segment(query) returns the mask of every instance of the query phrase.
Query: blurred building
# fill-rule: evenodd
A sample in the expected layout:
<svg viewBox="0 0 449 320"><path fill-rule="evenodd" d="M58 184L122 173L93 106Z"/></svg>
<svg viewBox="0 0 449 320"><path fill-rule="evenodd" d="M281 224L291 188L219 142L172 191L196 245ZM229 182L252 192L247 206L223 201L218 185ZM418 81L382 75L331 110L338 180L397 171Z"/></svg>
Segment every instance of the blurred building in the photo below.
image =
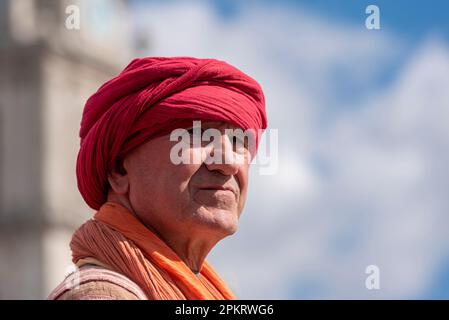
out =
<svg viewBox="0 0 449 320"><path fill-rule="evenodd" d="M69 240L73 230L91 215L91 211L83 202L76 185L75 165L79 143L78 132L83 107L86 100L104 81L110 78L126 65L130 58L129 4L123 0L0 0L0 299L44 298L63 278L70 264ZM80 17L79 29L73 27L73 20Z"/></svg>

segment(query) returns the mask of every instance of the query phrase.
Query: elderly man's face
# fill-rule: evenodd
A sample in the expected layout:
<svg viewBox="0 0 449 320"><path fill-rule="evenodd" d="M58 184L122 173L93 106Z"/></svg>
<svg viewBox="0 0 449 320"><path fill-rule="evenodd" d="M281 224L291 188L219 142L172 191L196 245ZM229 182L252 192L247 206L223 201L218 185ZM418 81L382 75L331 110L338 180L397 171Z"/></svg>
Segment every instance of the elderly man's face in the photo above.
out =
<svg viewBox="0 0 449 320"><path fill-rule="evenodd" d="M200 147L193 145L188 146L187 151L192 157L196 152L200 159L200 163L186 164L174 164L170 158L170 153L173 146L179 142L170 140L170 134L150 140L138 148L126 157L123 165L126 171L126 175L129 186L129 200L132 207L141 220L162 235L173 234L177 232L196 234L211 235L224 237L234 233L237 229L238 220L244 206L247 192L249 161L225 163L216 163L208 164L204 162L204 144ZM225 128L235 128L222 122L202 122L201 129L215 128L220 130L223 144L230 143L229 137L225 135ZM245 159L251 157L246 147L243 151ZM226 152L237 152L231 148ZM221 149L213 152L225 152ZM239 150L240 156L243 150Z"/></svg>

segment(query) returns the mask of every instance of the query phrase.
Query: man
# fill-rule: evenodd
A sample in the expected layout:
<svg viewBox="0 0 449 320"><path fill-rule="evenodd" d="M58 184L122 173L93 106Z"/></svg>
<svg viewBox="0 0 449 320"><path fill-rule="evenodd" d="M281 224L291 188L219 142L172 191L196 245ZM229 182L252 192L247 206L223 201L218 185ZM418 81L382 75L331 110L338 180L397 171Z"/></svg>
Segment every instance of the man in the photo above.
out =
<svg viewBox="0 0 449 320"><path fill-rule="evenodd" d="M63 281L50 295L49 299L234 299L234 295L204 259L218 241L236 232L239 217L243 209L247 194L249 162L254 156L261 133L267 125L263 92L257 82L229 64L218 60L178 57L174 58L149 58L135 59L116 77L104 84L86 103L80 129L81 144L77 162L78 187L86 203L97 212L92 220L87 221L74 233L71 243L73 261L79 269ZM180 158L197 161L173 161L174 150L181 142L173 139L173 131L183 129L190 135L196 130L194 121L200 121L202 133L214 129L214 144L190 139L182 145ZM231 129L249 130L254 133L255 149L244 143L242 148L236 147L227 132ZM242 158L249 161L237 161Z"/></svg>

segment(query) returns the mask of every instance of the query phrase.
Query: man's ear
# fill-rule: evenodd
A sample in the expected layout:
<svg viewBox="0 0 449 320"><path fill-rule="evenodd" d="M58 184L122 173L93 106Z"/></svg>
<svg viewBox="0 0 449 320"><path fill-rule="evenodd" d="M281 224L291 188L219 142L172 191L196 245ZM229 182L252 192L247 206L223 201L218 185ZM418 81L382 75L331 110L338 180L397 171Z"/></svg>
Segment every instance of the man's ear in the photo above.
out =
<svg viewBox="0 0 449 320"><path fill-rule="evenodd" d="M120 194L124 194L128 193L129 189L129 177L127 172L125 168L124 169L123 161L119 160L117 163L116 167L108 174L108 180L111 188L115 193Z"/></svg>

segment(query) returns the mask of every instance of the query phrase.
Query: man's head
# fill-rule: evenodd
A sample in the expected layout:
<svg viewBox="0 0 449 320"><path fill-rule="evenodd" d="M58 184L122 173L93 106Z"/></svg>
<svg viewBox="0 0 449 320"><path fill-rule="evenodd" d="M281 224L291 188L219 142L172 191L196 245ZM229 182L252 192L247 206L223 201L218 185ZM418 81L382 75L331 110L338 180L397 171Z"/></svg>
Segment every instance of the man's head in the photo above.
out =
<svg viewBox="0 0 449 320"><path fill-rule="evenodd" d="M169 139L171 132L177 128L187 128L196 120L201 120L203 129L212 128L220 129L221 144L226 146L228 137L224 130L228 128L238 128L244 130L255 130L255 143L257 147L261 132L267 127L264 96L261 87L256 81L237 69L222 61L184 57L168 58L149 58L135 59L116 77L107 82L88 100L84 109L80 132L81 144L77 162L77 176L80 193L91 208L98 210L106 201L118 198L129 206L149 226L159 229L173 230L190 232L195 225L195 232L213 232L222 236L235 232L238 219L244 205L247 189L248 161L236 163L210 163L203 158L208 148L193 146L187 149L187 153L200 154L202 161L185 164L175 164L170 157L170 151L176 142Z"/></svg>
<svg viewBox="0 0 449 320"><path fill-rule="evenodd" d="M193 236L200 233L219 238L232 234L236 231L239 217L245 204L248 182L248 170L251 156L248 147L238 148L230 136L226 134L226 129L238 129L234 126L220 121L210 121L201 123L201 130L217 129L220 141L212 143L203 142L196 146L191 138L192 143L184 147L184 157L200 160L187 163L173 163L170 155L173 148L177 142L170 139L170 135L161 136L150 140L137 148L125 157L116 169L110 172L108 179L110 186L108 199L118 201L127 206L148 226L161 235L168 236L184 230ZM211 155L223 161L206 161ZM244 161L237 161L239 156L244 156ZM226 156L225 152L234 153ZM232 160L225 162L225 157Z"/></svg>

